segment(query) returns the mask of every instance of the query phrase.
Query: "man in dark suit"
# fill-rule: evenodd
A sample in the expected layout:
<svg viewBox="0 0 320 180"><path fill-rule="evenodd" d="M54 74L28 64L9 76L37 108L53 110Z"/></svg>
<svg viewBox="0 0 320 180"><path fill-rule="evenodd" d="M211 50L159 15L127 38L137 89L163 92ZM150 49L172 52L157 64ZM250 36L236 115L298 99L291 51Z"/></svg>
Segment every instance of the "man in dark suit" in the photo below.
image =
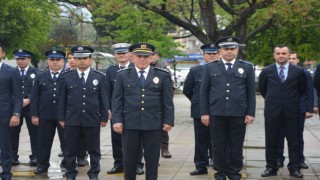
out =
<svg viewBox="0 0 320 180"><path fill-rule="evenodd" d="M16 69L7 65L3 63L3 59L5 56L5 51L4 46L0 43L0 108L0 138L1 160L2 172L0 176L2 180L10 180L12 176L11 170L12 164L12 153L11 132L11 128L19 125L20 115L22 111L23 101L21 90L21 86L18 78L14 75L16 70Z"/></svg>
<svg viewBox="0 0 320 180"><path fill-rule="evenodd" d="M37 161L36 157L37 153L37 130L38 132L37 126L33 125L31 120L30 111L30 98L32 86L37 74L38 74L38 70L30 66L31 59L32 53L27 50L19 49L13 52L14 57L16 61L17 67L15 75L17 79L19 79L21 86L21 93L23 97L23 107L22 112L20 118L20 122L19 126L13 127L12 130L12 152L13 154L12 165L16 165L20 164L18 152L19 148L19 141L21 128L23 124L23 119L25 119L27 127L29 133L31 148L31 155L29 155L30 160L29 162L30 166L37 166Z"/></svg>
<svg viewBox="0 0 320 180"><path fill-rule="evenodd" d="M307 86L306 93L301 97L300 102L300 121L298 121L298 133L299 155L300 163L301 168L306 169L308 169L308 165L305 163L304 150L304 140L303 135L304 129L305 119L311 118L313 116L313 112L314 106L318 106L315 103L315 99L314 95L315 95L314 91L312 78L311 74L308 70L304 69L305 75L306 73L307 82ZM285 159L283 155L284 151L284 147L285 131L284 127L282 126L280 134L280 136L278 144L278 151L277 162L278 168L279 168L283 167L283 163ZM292 51L290 52L289 63L290 63L294 65L298 65L299 61L298 57L296 52Z"/></svg>
<svg viewBox="0 0 320 180"><path fill-rule="evenodd" d="M129 48L132 44L124 43L119 43L112 45L111 48L114 52L114 55L117 62L117 64L110 66L106 71L107 93L109 104L108 102L110 109L112 105L112 96L116 80L117 71L130 67L134 67L133 62L132 64L129 60L131 53L129 52ZM121 134L115 132L112 127L112 124L110 124L111 130L112 149L114 161L114 165L111 169L106 172L109 174L114 174L123 172L123 154L121 140ZM144 174L142 159L142 147L140 151L141 151L137 164L136 174L140 175ZM109 110L109 119L112 120L112 110Z"/></svg>
<svg viewBox="0 0 320 180"><path fill-rule="evenodd" d="M132 61L135 65L135 67L125 69L118 72L115 87L113 93L112 107L113 113L113 117L112 121L114 130L118 133L122 133L123 158L125 178L127 180L136 180L136 163L138 159L140 146L143 146L146 165L146 180L157 180L158 172L158 166L160 154L160 149L162 134L162 130L169 131L174 124L174 109L171 77L168 71L149 66L155 46L147 43L138 43L129 47L130 52L132 52Z"/></svg>
<svg viewBox="0 0 320 180"><path fill-rule="evenodd" d="M299 156L298 131L298 125L300 114L300 98L306 91L306 76L303 69L289 63L290 51L289 47L284 45L279 45L274 48L273 56L276 62L262 70L259 77L259 89L261 94L265 99L265 111L264 109L265 123L266 149L266 163L267 161L266 170L260 175L263 177L276 176L278 171L277 162L277 146L281 126L284 126L285 130L285 135L288 142L289 156L289 161L288 168L290 172L290 176L297 178L302 178L303 176L300 171L300 167L301 165Z"/></svg>
<svg viewBox="0 0 320 180"><path fill-rule="evenodd" d="M237 59L239 39L235 37L223 37L216 42L216 46L218 46L221 59L207 64L204 69L200 93L200 104L201 122L208 127L210 124L210 133L213 146L214 162L214 168L217 172L215 174L215 179L226 179L226 176L233 180L240 180L241 178L240 170L242 169L243 164L242 160L243 156L243 150L242 148L245 136L246 126L254 121L255 111L255 99L254 76L253 66L247 62ZM228 146L228 152L226 150Z"/></svg>
<svg viewBox="0 0 320 180"><path fill-rule="evenodd" d="M38 126L38 134L37 159L38 161L37 168L34 173L39 174L46 173L50 165L49 160L50 162L51 150L56 130L60 126L58 122L58 105L62 81L61 78L62 69L63 69L65 53L61 51L55 50L50 50L45 53L47 58L48 70L39 74L35 80L33 88L32 88L30 104L30 111L32 118L32 123L36 126ZM60 143L64 145L65 143L63 138ZM65 161L63 158L62 166L65 166ZM66 148L62 148L63 150Z"/></svg>
<svg viewBox="0 0 320 180"><path fill-rule="evenodd" d="M200 46L203 52L202 56L206 64L197 66L191 68L186 78L183 89L183 92L186 96L191 102L191 116L193 119L195 138L195 147L194 162L196 166L195 170L190 172L190 175L199 175L208 173L207 168L209 162L209 158L213 158L212 153L212 147L210 135L210 130L209 126L205 126L201 121L200 110L200 89L202 80L202 76L204 68L204 65L215 60L219 60L220 56L218 52L218 47L211 43ZM208 156L208 150L211 154L211 157Z"/></svg>
<svg viewBox="0 0 320 180"><path fill-rule="evenodd" d="M98 180L98 175L100 171L100 161L101 157L100 142L100 127L105 127L108 120L108 105L106 83L105 75L91 68L90 68L93 60L92 55L93 50L91 47L81 46L76 46L71 49L72 52L77 65L77 70L68 71L62 75L62 79L61 94L59 104L59 109L58 118L61 125L65 127L66 139L66 152L65 156L66 160L66 167L67 171L66 174L67 180L74 180L79 172L76 169L76 159L78 152L79 144L81 144L81 135L83 133L87 150L90 156L90 168L87 173L90 179L91 180Z"/></svg>

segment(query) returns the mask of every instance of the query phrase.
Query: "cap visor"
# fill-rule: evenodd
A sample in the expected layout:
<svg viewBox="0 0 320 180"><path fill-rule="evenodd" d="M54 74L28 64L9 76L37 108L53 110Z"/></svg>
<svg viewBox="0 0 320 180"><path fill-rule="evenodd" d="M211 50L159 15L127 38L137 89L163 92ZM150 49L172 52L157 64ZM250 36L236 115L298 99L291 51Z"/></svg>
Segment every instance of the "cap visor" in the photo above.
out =
<svg viewBox="0 0 320 180"><path fill-rule="evenodd" d="M205 53L209 53L216 54L217 52L217 50L206 50L202 51Z"/></svg>
<svg viewBox="0 0 320 180"><path fill-rule="evenodd" d="M153 54L152 52L145 52L138 51L134 52L134 54L144 56L149 56Z"/></svg>
<svg viewBox="0 0 320 180"><path fill-rule="evenodd" d="M76 58L79 58L88 57L93 54L91 53L75 53L72 55Z"/></svg>
<svg viewBox="0 0 320 180"><path fill-rule="evenodd" d="M60 59L65 57L59 54L51 54L53 55L49 55L46 57L53 59Z"/></svg>
<svg viewBox="0 0 320 180"><path fill-rule="evenodd" d="M115 53L128 53L129 52L128 48L127 50L115 50Z"/></svg>

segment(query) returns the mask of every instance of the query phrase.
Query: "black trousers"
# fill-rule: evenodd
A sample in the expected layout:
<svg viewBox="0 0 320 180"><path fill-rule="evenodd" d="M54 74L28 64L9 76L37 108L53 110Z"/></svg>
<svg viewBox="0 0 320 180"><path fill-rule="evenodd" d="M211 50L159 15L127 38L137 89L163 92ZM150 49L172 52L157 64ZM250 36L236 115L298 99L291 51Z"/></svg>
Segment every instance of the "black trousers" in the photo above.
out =
<svg viewBox="0 0 320 180"><path fill-rule="evenodd" d="M40 119L39 121L38 134L38 148L37 155L38 163L37 167L39 168L48 169L50 165L49 161L50 159L52 146L56 130L60 125L57 120ZM65 160L64 158L63 162L63 164Z"/></svg>
<svg viewBox="0 0 320 180"><path fill-rule="evenodd" d="M202 124L201 119L197 118L194 118L193 123L194 123L195 143L195 147L194 162L196 166L196 170L197 169L201 171L207 170L207 167L209 163L209 159L208 152L210 153L211 152L212 154L212 147L210 135L210 127L206 126Z"/></svg>
<svg viewBox="0 0 320 180"><path fill-rule="evenodd" d="M66 166L67 170L66 175L67 179L69 177L74 178L77 176L78 172L76 168L76 158L78 154L79 145L84 142L82 142L81 134L85 135L84 136L86 147L90 156L90 168L87 173L89 177L90 178L94 177L98 177L98 175L100 171L100 161L101 157L100 144L100 126L98 127L93 127L71 126L67 126L65 127L66 139L66 152L65 156L66 160Z"/></svg>
<svg viewBox="0 0 320 180"><path fill-rule="evenodd" d="M9 126L9 120L5 119L7 122L8 123L3 123L2 124L3 120L2 118L0 121L0 141L1 157L1 161L2 171L0 175L0 176L2 179L7 178L11 178L12 176L11 170L12 164L12 152L11 133L11 129Z"/></svg>
<svg viewBox="0 0 320 180"><path fill-rule="evenodd" d="M283 126L285 130L285 136L288 142L289 160L288 169L300 169L300 160L299 155L300 153L298 139L298 124L300 120L298 116L294 118L289 118L284 115L286 113L280 113L282 114L278 117L272 118L265 117L265 126L266 158L267 166L265 167L270 168L277 169L277 165L278 145L280 134L281 127Z"/></svg>
<svg viewBox="0 0 320 180"><path fill-rule="evenodd" d="M224 178L227 176L231 179L240 179L242 175L238 172L240 172L243 166L243 144L245 136L246 126L244 122L245 117L227 116L210 116L210 128L211 140L213 145L214 163L214 169L218 172L214 174L216 178Z"/></svg>
<svg viewBox="0 0 320 180"><path fill-rule="evenodd" d="M124 171L125 180L136 180L136 169L137 165L136 163L139 157L140 146L142 146L144 150L144 156L146 164L146 180L156 180L158 176L158 166L160 155L160 150L162 134L162 130L132 130L124 129L122 136L123 155Z"/></svg>
<svg viewBox="0 0 320 180"><path fill-rule="evenodd" d="M162 133L162 146L164 146L168 147L169 143L169 136L168 132L164 131Z"/></svg>
<svg viewBox="0 0 320 180"><path fill-rule="evenodd" d="M18 126L14 127L12 127L11 136L12 134L12 148L13 160L17 161L19 158L18 151L19 147L19 143L21 128L23 124L23 120L25 119L27 128L29 133L31 149L31 155L29 156L30 160L36 159L37 149L37 137L38 127L32 124L29 106L27 106L23 108L20 118L20 123Z"/></svg>
<svg viewBox="0 0 320 180"><path fill-rule="evenodd" d="M123 168L123 158L122 141L122 135L118 133L117 133L113 130L112 123L110 124L111 130L111 134L112 148L114 163L114 167L118 167ZM143 168L144 164L145 163L142 163L143 152L142 147L140 147L138 160L137 161L137 167L142 168Z"/></svg>

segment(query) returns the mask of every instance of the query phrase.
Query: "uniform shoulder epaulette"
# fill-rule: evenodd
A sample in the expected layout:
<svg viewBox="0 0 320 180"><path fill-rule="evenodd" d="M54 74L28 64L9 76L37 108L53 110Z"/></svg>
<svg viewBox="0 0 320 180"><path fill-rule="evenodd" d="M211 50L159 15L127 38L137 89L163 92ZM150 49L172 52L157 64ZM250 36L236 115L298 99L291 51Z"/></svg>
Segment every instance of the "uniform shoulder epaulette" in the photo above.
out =
<svg viewBox="0 0 320 180"><path fill-rule="evenodd" d="M74 71L74 69L70 70L61 72L61 75L63 75Z"/></svg>
<svg viewBox="0 0 320 180"><path fill-rule="evenodd" d="M163 68L155 67L156 70L159 70L169 73L169 70Z"/></svg>
<svg viewBox="0 0 320 180"><path fill-rule="evenodd" d="M116 72L118 72L127 71L125 70L130 70L132 68L130 67L126 67L128 68L121 69Z"/></svg>
<svg viewBox="0 0 320 180"><path fill-rule="evenodd" d="M254 66L253 63L243 60L239 60L239 62L245 63L249 65Z"/></svg>
<svg viewBox="0 0 320 180"><path fill-rule="evenodd" d="M99 71L95 70L93 71L103 76L105 76L105 74Z"/></svg>

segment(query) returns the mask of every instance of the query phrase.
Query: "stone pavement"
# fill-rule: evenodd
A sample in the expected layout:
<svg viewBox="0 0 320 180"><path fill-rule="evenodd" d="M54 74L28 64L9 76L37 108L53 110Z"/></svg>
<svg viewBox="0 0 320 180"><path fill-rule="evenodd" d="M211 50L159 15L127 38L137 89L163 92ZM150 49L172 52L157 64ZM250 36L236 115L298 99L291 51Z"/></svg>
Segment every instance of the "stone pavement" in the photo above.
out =
<svg viewBox="0 0 320 180"><path fill-rule="evenodd" d="M198 180L213 179L214 170L209 168L209 175L191 176L188 173L196 168L193 163L194 149L194 135L192 119L190 117L190 102L183 94L178 94L174 96L176 119L175 127L170 132L170 145L169 149L173 156L171 159L160 158L159 176L158 180ZM246 139L244 143L244 167L242 171L243 179L253 180L260 179L290 179L289 173L286 167L280 169L277 176L270 178L261 178L260 175L265 169L264 127L263 110L263 100L261 96L257 95L257 104L256 119L254 123L247 128ZM59 164L62 159L57 156L60 150L59 141L56 134L55 140L51 154L51 166L47 175L36 175L32 174L36 167L28 167L30 148L28 135L25 124L22 129L21 135L19 152L21 165L13 167L14 180L37 179L58 179L56 180L65 179L63 176L65 169L61 169ZM306 180L313 180L320 179L320 123L319 116L317 115L306 121L304 137L305 141L305 150L306 162L310 168L302 171ZM110 169L113 164L110 134L110 128L109 126L101 130L101 148L102 152L101 167L101 171L99 175L99 179L104 180L119 180L123 179L123 174L113 175L106 174L106 171ZM78 168L79 172L77 179L82 180L88 179L86 174L88 167ZM137 180L142 180L146 177L142 176L137 176ZM286 159L285 164L289 161Z"/></svg>

